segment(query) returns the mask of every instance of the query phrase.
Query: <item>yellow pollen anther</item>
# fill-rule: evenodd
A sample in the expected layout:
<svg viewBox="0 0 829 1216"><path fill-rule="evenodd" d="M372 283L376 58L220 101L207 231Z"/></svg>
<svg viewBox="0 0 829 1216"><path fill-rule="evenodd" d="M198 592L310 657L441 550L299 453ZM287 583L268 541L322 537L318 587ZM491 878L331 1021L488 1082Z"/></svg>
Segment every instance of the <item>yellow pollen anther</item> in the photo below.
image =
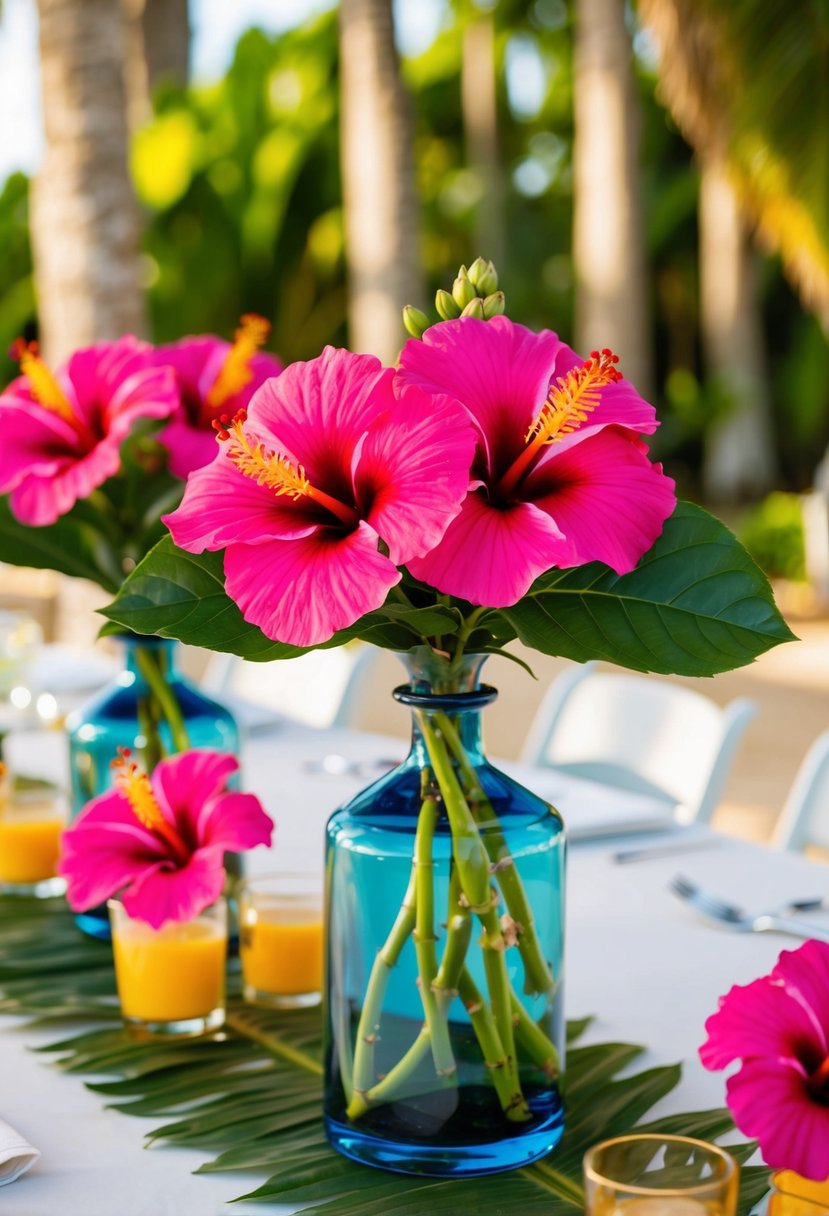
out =
<svg viewBox="0 0 829 1216"><path fill-rule="evenodd" d="M51 370L40 357L37 342L26 343L23 339L19 339L13 344L10 354L19 362L21 371L27 378L32 395L41 406L57 414L73 426L76 421L71 407Z"/></svg>
<svg viewBox="0 0 829 1216"><path fill-rule="evenodd" d="M581 366L572 369L555 384L550 386L547 398L539 414L525 437L527 443L531 443L535 446L552 443L575 431L587 419L588 415L599 403L601 389L621 379L621 375L615 367L618 357L606 348L600 352L595 350Z"/></svg>
<svg viewBox="0 0 829 1216"><path fill-rule="evenodd" d="M263 443L245 435L243 428L246 417L243 410L224 429L218 432L220 441L226 443L228 457L239 471L259 484L273 490L276 495L286 495L294 500L311 495L311 487L301 465L294 466L288 458L265 448Z"/></svg>
<svg viewBox="0 0 829 1216"><path fill-rule="evenodd" d="M207 405L212 408L217 408L245 387L254 375L249 362L267 340L270 330L270 323L264 318L255 314L246 314L241 319L241 323L234 336L234 343L226 355L224 362L207 396Z"/></svg>
<svg viewBox="0 0 829 1216"><path fill-rule="evenodd" d="M123 756L112 764L117 770L115 784L126 796L134 815L141 825L151 830L163 830L168 826L153 792L149 777L135 762L130 762Z"/></svg>

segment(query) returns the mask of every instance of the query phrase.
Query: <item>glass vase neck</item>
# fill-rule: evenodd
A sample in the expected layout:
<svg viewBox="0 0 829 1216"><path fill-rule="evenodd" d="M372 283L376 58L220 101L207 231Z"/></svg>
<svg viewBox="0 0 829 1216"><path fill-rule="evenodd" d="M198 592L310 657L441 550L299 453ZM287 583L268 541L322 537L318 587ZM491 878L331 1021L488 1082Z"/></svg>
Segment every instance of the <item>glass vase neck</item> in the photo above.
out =
<svg viewBox="0 0 829 1216"><path fill-rule="evenodd" d="M437 653L429 647L423 646L398 654L409 676L409 689L412 694L437 697L473 693L484 687L480 683L480 673L488 655L472 653L462 655L459 659Z"/></svg>
<svg viewBox="0 0 829 1216"><path fill-rule="evenodd" d="M425 763L428 750L424 736L426 727L454 740L468 762L474 764L484 759L480 710L497 698L497 690L480 682L480 671L487 656L478 654L467 655L456 661L445 659L425 647L400 655L409 674L409 683L394 689L394 698L412 710L412 755L421 764Z"/></svg>
<svg viewBox="0 0 829 1216"><path fill-rule="evenodd" d="M150 656L155 667L167 678L176 674L176 662L177 644L175 640L143 635L120 636L117 640L123 645L125 670L135 675L143 678L144 674L143 666L146 661L146 656Z"/></svg>

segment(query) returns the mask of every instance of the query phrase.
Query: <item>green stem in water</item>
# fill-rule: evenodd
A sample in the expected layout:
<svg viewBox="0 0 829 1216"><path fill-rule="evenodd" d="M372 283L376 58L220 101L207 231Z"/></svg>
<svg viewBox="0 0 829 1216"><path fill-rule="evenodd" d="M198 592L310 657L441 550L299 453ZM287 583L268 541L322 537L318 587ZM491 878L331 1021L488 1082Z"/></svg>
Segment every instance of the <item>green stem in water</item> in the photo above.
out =
<svg viewBox="0 0 829 1216"><path fill-rule="evenodd" d="M145 742L141 752L143 762L147 772L151 773L157 764L163 757L163 750L156 720L152 710L152 701L150 697L141 695L137 699L137 714L139 727Z"/></svg>
<svg viewBox="0 0 829 1216"><path fill-rule="evenodd" d="M471 920L468 910L460 904L461 889L457 876L457 869L453 867L448 900L447 933L443 956L432 986L441 1016L448 1019L448 1012L453 999L458 993L459 976L464 964L472 930ZM430 1049L432 1036L427 1022L406 1053L382 1079L365 1094L367 1105L373 1106L408 1095L412 1090L401 1090L417 1071Z"/></svg>
<svg viewBox="0 0 829 1216"><path fill-rule="evenodd" d="M182 713L172 689L168 683L157 661L156 654L147 649L138 648L136 654L137 665L159 705L169 727L175 752L183 752L188 750L191 745Z"/></svg>
<svg viewBox="0 0 829 1216"><path fill-rule="evenodd" d="M474 819L479 826L486 822L486 830L482 832L483 841L496 877L503 893L509 913L516 924L519 948L525 968L525 992L529 994L546 994L554 987L554 979L548 964L541 953L532 913L526 893L494 811L464 748L454 724L446 713L435 714L435 721L444 736L459 767L465 792Z"/></svg>
<svg viewBox="0 0 829 1216"><path fill-rule="evenodd" d="M556 1047L536 1022L532 1019L520 1000L513 991L511 995L511 1006L516 1044L551 1081L559 1076L560 1066L559 1054Z"/></svg>
<svg viewBox="0 0 829 1216"><path fill-rule="evenodd" d="M366 1095L376 1078L374 1058L374 1046L377 1041L383 1000L391 970L396 964L403 947L415 928L416 918L416 874L414 864L403 901L391 930L373 965L368 983L358 1026L354 1052L353 1091L346 1111L348 1119L356 1119L368 1110Z"/></svg>
<svg viewBox="0 0 829 1216"><path fill-rule="evenodd" d="M421 711L416 715L444 801L453 837L453 853L459 873L462 890L471 910L480 920L484 931L481 940L485 970L493 1014L506 1059L506 1068L515 1089L520 1090L513 1034L509 980L504 957L506 946L490 884L490 864L480 833L465 798L450 758L442 732L433 726L427 713Z"/></svg>
<svg viewBox="0 0 829 1216"><path fill-rule="evenodd" d="M415 850L416 917L414 938L419 974L418 980L436 1073L441 1084L455 1083L457 1068L452 1048L445 1011L439 1007L433 986L438 971L434 920L433 841L439 810L438 794L431 786L431 774L428 768L421 773L421 791L422 801L416 833Z"/></svg>
<svg viewBox="0 0 829 1216"><path fill-rule="evenodd" d="M463 968L459 977L458 991L468 1013L483 1054L485 1067L490 1070L494 1086L503 1110L510 1121L521 1122L530 1119L530 1112L519 1085L514 1070L510 1069L509 1060L499 1035L496 1023L467 969Z"/></svg>

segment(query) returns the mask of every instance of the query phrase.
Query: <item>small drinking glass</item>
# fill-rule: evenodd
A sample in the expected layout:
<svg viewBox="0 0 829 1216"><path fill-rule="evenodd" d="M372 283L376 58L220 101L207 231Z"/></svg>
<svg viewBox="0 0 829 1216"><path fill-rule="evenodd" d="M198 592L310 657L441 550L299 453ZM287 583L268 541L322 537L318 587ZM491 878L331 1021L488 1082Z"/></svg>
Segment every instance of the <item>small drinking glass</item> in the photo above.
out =
<svg viewBox="0 0 829 1216"><path fill-rule="evenodd" d="M108 900L117 986L122 1015L129 1029L139 1037L197 1035L216 1030L223 1025L225 1016L225 983L227 944L227 906L223 898L189 921L166 921L158 930L143 921L130 917L119 898Z"/></svg>
<svg viewBox="0 0 829 1216"><path fill-rule="evenodd" d="M285 872L248 880L241 887L239 899L240 949L243 979L243 995L247 1001L284 1009L312 1006L320 1001L323 963L323 942L322 883L320 873Z"/></svg>
<svg viewBox="0 0 829 1216"><path fill-rule="evenodd" d="M777 1171L771 1176L772 1190L765 1216L829 1216L829 1178L822 1182L810 1181L791 1171Z"/></svg>
<svg viewBox="0 0 829 1216"><path fill-rule="evenodd" d="M66 882L55 874L60 850L60 835L66 826L67 806L61 795L40 791L12 794L8 777L3 775L0 779L0 893L47 897L64 894Z"/></svg>
<svg viewBox="0 0 829 1216"><path fill-rule="evenodd" d="M654 1134L631 1134L606 1141L591 1148L583 1159L587 1216L735 1216L740 1168L732 1156L719 1147L686 1137Z"/></svg>

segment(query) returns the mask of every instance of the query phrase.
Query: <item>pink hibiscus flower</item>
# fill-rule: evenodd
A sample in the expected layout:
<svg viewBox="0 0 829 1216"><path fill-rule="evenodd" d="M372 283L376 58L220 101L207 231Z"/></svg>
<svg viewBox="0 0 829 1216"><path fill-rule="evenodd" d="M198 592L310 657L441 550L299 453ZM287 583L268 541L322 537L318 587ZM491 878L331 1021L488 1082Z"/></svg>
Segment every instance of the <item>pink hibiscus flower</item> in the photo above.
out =
<svg viewBox="0 0 829 1216"><path fill-rule="evenodd" d="M254 795L224 790L227 779L239 766L234 756L207 751L188 751L160 761L149 778L124 752L116 763L116 787L93 799L62 837L59 871L67 880L67 898L74 911L85 911L123 890L123 903L128 914L158 928L168 920L185 921L199 914L220 896L225 882L224 852L241 851L270 842L274 824Z"/></svg>
<svg viewBox="0 0 829 1216"><path fill-rule="evenodd" d="M181 507L164 519L178 545L192 552L225 549L226 590L246 617L269 637L300 646L316 646L380 605L401 576L397 567L434 546L459 508L467 486L475 436L464 411L448 399L434 398L415 388L396 397L392 385L394 374L373 357L327 347L318 359L293 365L258 389L247 412L217 424L221 455L189 477Z"/></svg>
<svg viewBox="0 0 829 1216"><path fill-rule="evenodd" d="M274 355L259 352L259 348L267 339L271 325L263 318L249 313L243 316L233 344L209 335L186 338L158 350L156 360L159 365L171 366L175 372L181 399L180 409L158 438L169 451L169 468L175 476L185 479L191 471L209 463L216 454L216 434L211 423L223 414L233 415L240 409L246 407L252 395L264 382L282 372L282 364Z"/></svg>
<svg viewBox="0 0 829 1216"><path fill-rule="evenodd" d="M619 573L629 572L654 542L675 505L674 483L649 458L639 435L652 433L657 425L655 412L615 370L616 358L606 349L583 361L550 330L536 334L501 315L487 322L468 317L435 325L402 349L397 384L453 397L465 407L476 424L478 442L470 487L462 509L435 550L409 563L411 574L446 593L492 607L505 607L519 601L537 577L553 567L570 567L593 561L604 562Z"/></svg>
<svg viewBox="0 0 829 1216"><path fill-rule="evenodd" d="M120 469L119 448L139 418L166 418L179 406L173 371L153 365L153 347L130 336L114 342L97 345L76 352L54 375L40 358L36 344L18 341L11 352L20 362L22 373L0 396L0 428L5 439L0 447L0 493L9 493L12 511L23 523L35 526L50 525Z"/></svg>
<svg viewBox="0 0 829 1216"><path fill-rule="evenodd" d="M739 1058L742 1067L727 1081L727 1102L739 1130L757 1139L767 1164L774 1168L789 1169L812 1180L829 1180L829 944L810 940L798 949L782 952L771 974L745 986L735 986L720 1000L718 1012L706 1021L707 1040L699 1050L704 1067L718 1071Z"/></svg>

